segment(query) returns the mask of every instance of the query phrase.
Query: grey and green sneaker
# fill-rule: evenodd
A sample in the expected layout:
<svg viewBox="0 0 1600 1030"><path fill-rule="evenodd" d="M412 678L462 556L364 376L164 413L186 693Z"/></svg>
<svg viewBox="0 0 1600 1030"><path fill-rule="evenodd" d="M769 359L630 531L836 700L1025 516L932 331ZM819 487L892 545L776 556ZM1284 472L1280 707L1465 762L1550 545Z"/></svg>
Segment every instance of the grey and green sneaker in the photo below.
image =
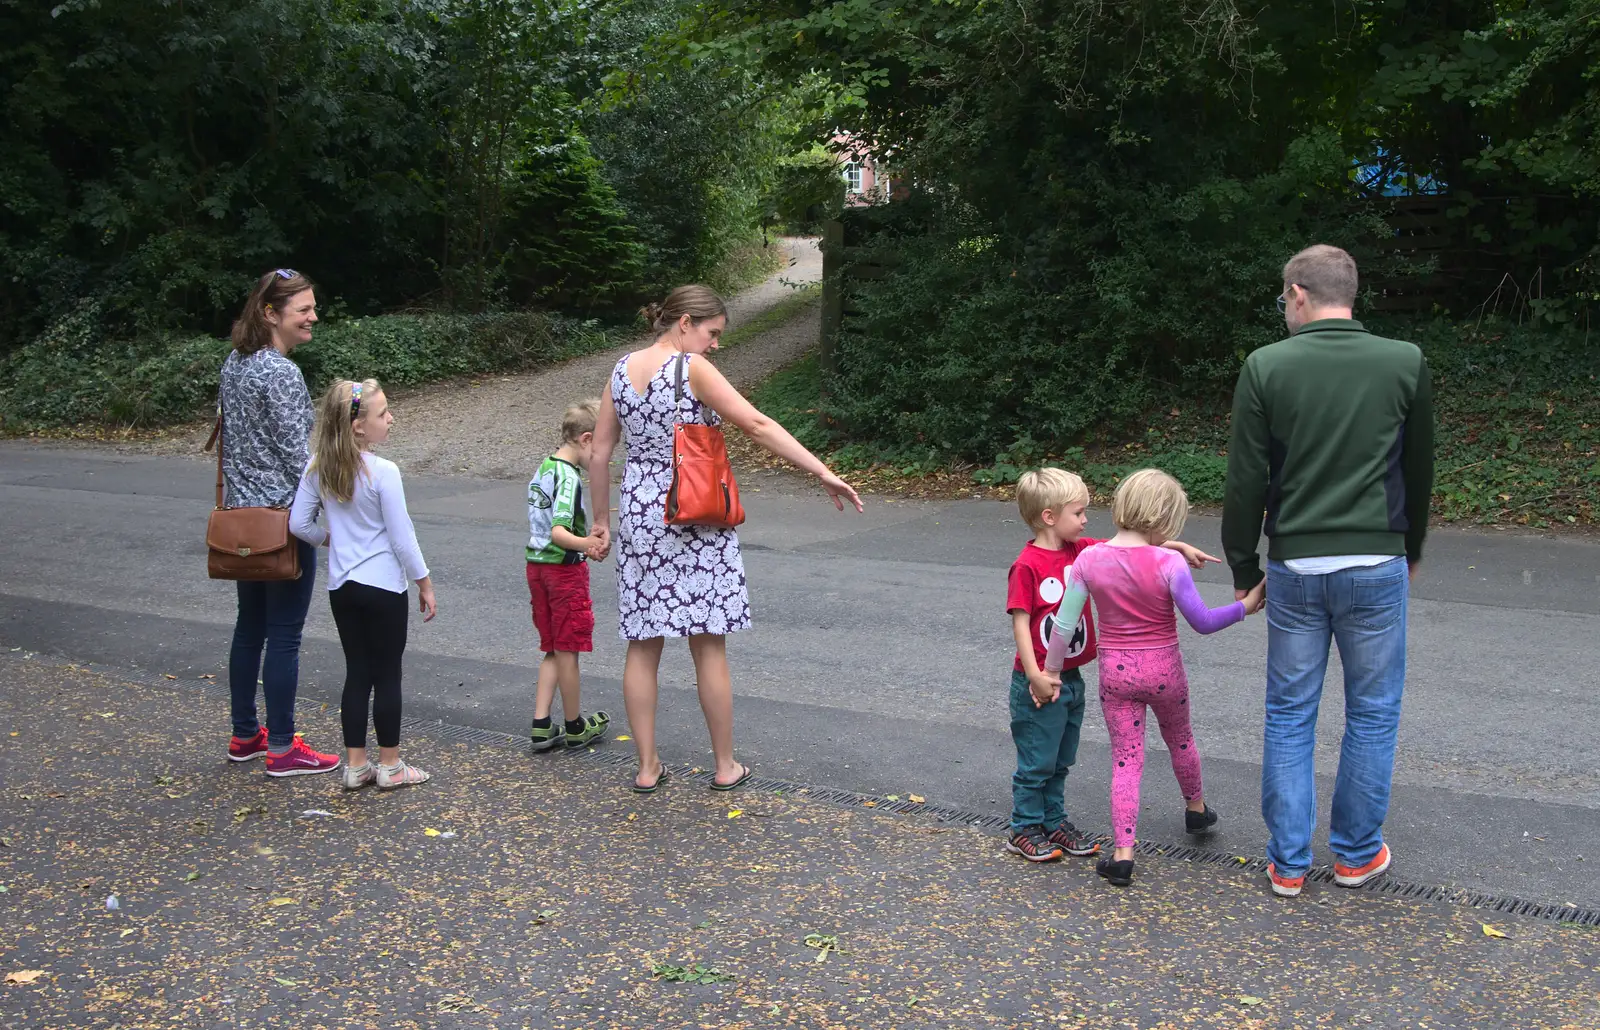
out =
<svg viewBox="0 0 1600 1030"><path fill-rule="evenodd" d="M551 726L541 728L534 725L530 730L531 748L536 752L548 751L561 745L566 738L566 733L562 724L555 720L551 720Z"/></svg>
<svg viewBox="0 0 1600 1030"><path fill-rule="evenodd" d="M575 732L566 731L566 740L568 748L580 748L593 743L604 737L611 720L610 715L602 711L597 711L591 715L583 719L583 730Z"/></svg>

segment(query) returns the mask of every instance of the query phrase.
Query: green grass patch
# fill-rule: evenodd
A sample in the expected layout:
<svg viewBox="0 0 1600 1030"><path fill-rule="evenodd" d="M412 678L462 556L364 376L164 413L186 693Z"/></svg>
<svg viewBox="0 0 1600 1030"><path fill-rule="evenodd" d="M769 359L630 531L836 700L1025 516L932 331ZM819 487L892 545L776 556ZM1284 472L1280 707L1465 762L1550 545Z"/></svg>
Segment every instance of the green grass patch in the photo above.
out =
<svg viewBox="0 0 1600 1030"><path fill-rule="evenodd" d="M786 266L787 256L785 248L776 240L751 239L734 246L717 266L706 276L705 284L724 296L731 296L768 279Z"/></svg>
<svg viewBox="0 0 1600 1030"><path fill-rule="evenodd" d="M1492 324L1462 325L1440 320L1421 324L1374 326L1374 330L1417 343L1426 352L1433 375L1437 422L1435 516L1444 520L1482 524L1595 525L1600 507L1600 351L1577 332L1555 332ZM773 376L751 395L756 404L842 471L868 470L911 478L955 474L980 487L1007 487L1028 469L1051 463L1078 472L1102 498L1130 471L1152 466L1166 469L1183 482L1194 504L1212 506L1221 504L1226 471L1231 384L1153 384L1162 401L1136 423L1102 428L1069 445L1025 436L982 467L954 466L936 453L886 449L864 433L855 438L818 429L819 375L815 354Z"/></svg>
<svg viewBox="0 0 1600 1030"><path fill-rule="evenodd" d="M98 341L66 320L29 345L0 360L0 432L12 434L88 424L144 429L203 417L215 402L219 369L231 346L227 341L207 336L153 337L123 343ZM394 315L323 322L317 329L313 341L293 352L314 395L333 379L374 377L389 386L411 386L464 375L536 369L612 345L619 335L598 322L530 312Z"/></svg>
<svg viewBox="0 0 1600 1030"><path fill-rule="evenodd" d="M807 307L819 299L821 294L821 283L816 283L793 289L791 294L766 311L746 321L736 324L723 335L720 347L726 349L788 324Z"/></svg>

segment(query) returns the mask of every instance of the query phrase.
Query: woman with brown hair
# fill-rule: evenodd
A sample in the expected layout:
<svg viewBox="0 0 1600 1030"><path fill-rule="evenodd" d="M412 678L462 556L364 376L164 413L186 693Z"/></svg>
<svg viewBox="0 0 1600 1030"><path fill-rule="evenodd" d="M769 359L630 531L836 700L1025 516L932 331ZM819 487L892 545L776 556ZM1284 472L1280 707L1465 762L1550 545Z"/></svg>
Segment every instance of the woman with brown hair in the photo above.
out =
<svg viewBox="0 0 1600 1030"><path fill-rule="evenodd" d="M778 424L754 408L703 355L715 350L728 321L724 302L707 286L679 286L661 303L651 305L643 312L658 336L653 344L618 361L601 406L589 466L595 532L610 546L610 459L620 437L628 452L620 496L617 568L620 635L629 642L623 679L625 706L640 761L632 789L651 794L667 776L656 749L655 730L659 664L665 637L687 637L696 670L699 696L710 733L715 760L712 790L733 790L750 778L752 772L733 758L732 695L724 635L750 627L749 600L736 529L666 524L664 500L671 483L675 423L733 423L757 444L815 475L840 511L846 501L861 511L858 494ZM675 372L684 371L681 403L676 399Z"/></svg>
<svg viewBox="0 0 1600 1030"><path fill-rule="evenodd" d="M317 317L313 282L293 269L277 269L261 276L232 329L233 349L222 366L219 397L225 506L289 508L309 459L309 440L314 418L308 390L300 370L287 356L295 347L310 340ZM265 756L267 776L282 777L329 772L339 767L339 757L314 751L295 733L294 714L302 633L313 591L316 566L315 547L298 540L300 576L295 581L238 581L238 609L229 662L233 733L227 757L238 763ZM258 680L265 695L267 726L258 723L256 701Z"/></svg>

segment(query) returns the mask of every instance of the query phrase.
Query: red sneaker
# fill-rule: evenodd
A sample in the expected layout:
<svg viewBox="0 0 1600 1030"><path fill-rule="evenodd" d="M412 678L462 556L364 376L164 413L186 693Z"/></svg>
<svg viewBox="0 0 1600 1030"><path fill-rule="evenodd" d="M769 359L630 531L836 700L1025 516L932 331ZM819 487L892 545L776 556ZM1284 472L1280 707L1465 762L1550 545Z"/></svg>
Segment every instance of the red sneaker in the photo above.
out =
<svg viewBox="0 0 1600 1030"><path fill-rule="evenodd" d="M268 754L266 760L266 774L271 777L284 777L332 772L340 766L342 760L336 755L318 753L305 744L297 735L290 749L282 754Z"/></svg>
<svg viewBox="0 0 1600 1030"><path fill-rule="evenodd" d="M1273 892L1279 896L1290 897L1298 896L1301 892L1305 881L1305 876L1287 877L1280 875L1273 864L1269 862L1268 872Z"/></svg>
<svg viewBox="0 0 1600 1030"><path fill-rule="evenodd" d="M1373 859L1359 867L1352 867L1336 861L1334 867L1335 881L1339 886L1353 888L1362 886L1371 879L1387 871L1390 866L1392 858L1390 850L1385 843Z"/></svg>
<svg viewBox="0 0 1600 1030"><path fill-rule="evenodd" d="M268 735L265 727L259 727L256 736L249 738L231 737L228 752L229 760L235 762L246 762L265 756L268 752Z"/></svg>

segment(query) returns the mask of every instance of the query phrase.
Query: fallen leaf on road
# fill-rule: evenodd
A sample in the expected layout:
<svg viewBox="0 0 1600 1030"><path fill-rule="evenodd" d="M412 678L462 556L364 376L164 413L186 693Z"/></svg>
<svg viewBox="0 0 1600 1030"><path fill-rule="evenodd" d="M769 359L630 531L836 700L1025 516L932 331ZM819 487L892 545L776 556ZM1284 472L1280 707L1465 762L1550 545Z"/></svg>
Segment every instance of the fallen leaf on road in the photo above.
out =
<svg viewBox="0 0 1600 1030"><path fill-rule="evenodd" d="M621 735L616 738L616 740L621 741L628 741L634 738L629 735Z"/></svg>
<svg viewBox="0 0 1600 1030"><path fill-rule="evenodd" d="M164 674L164 678L170 680L175 680L178 678L174 675L170 674Z"/></svg>
<svg viewBox="0 0 1600 1030"><path fill-rule="evenodd" d="M1245 995L1239 997L1239 1001L1242 1005L1249 1006L1257 1006L1264 1003L1264 999L1260 997Z"/></svg>
<svg viewBox="0 0 1600 1030"><path fill-rule="evenodd" d="M268 904L274 907L279 907L299 904L297 900L289 897L277 897L270 900Z"/></svg>
<svg viewBox="0 0 1600 1030"><path fill-rule="evenodd" d="M733 819L738 818L743 815L743 809L733 809L728 811L727 816L728 819Z"/></svg>
<svg viewBox="0 0 1600 1030"><path fill-rule="evenodd" d="M894 802L901 800L900 796L892 794L886 796L887 800Z"/></svg>
<svg viewBox="0 0 1600 1030"><path fill-rule="evenodd" d="M437 837L441 835L441 831L430 827L424 829L424 836Z"/></svg>
<svg viewBox="0 0 1600 1030"><path fill-rule="evenodd" d="M6 974L3 981L8 984L17 984L28 985L34 983L48 972L44 970L21 970Z"/></svg>
<svg viewBox="0 0 1600 1030"><path fill-rule="evenodd" d="M184 878L186 882L193 882L201 878L202 874L198 871L191 871Z"/></svg>
<svg viewBox="0 0 1600 1030"><path fill-rule="evenodd" d="M637 820L637 813L629 813L627 817L628 821L633 821Z"/></svg>
<svg viewBox="0 0 1600 1030"><path fill-rule="evenodd" d="M1238 864L1243 865L1248 864L1248 859L1243 856L1236 856L1235 859Z"/></svg>
<svg viewBox="0 0 1600 1030"><path fill-rule="evenodd" d="M274 980L279 984L288 987L295 987L299 986L299 982L281 977L274 977Z"/></svg>
<svg viewBox="0 0 1600 1030"><path fill-rule="evenodd" d="M125 938L137 932L137 930L133 928L128 928L121 931L118 937Z"/></svg>
<svg viewBox="0 0 1600 1030"><path fill-rule="evenodd" d="M926 800L922 795L910 794L908 797L909 801L915 804L924 804Z"/></svg>
<svg viewBox="0 0 1600 1030"><path fill-rule="evenodd" d="M1493 938L1509 938L1508 934L1488 924L1481 924L1482 932L1485 936Z"/></svg>

